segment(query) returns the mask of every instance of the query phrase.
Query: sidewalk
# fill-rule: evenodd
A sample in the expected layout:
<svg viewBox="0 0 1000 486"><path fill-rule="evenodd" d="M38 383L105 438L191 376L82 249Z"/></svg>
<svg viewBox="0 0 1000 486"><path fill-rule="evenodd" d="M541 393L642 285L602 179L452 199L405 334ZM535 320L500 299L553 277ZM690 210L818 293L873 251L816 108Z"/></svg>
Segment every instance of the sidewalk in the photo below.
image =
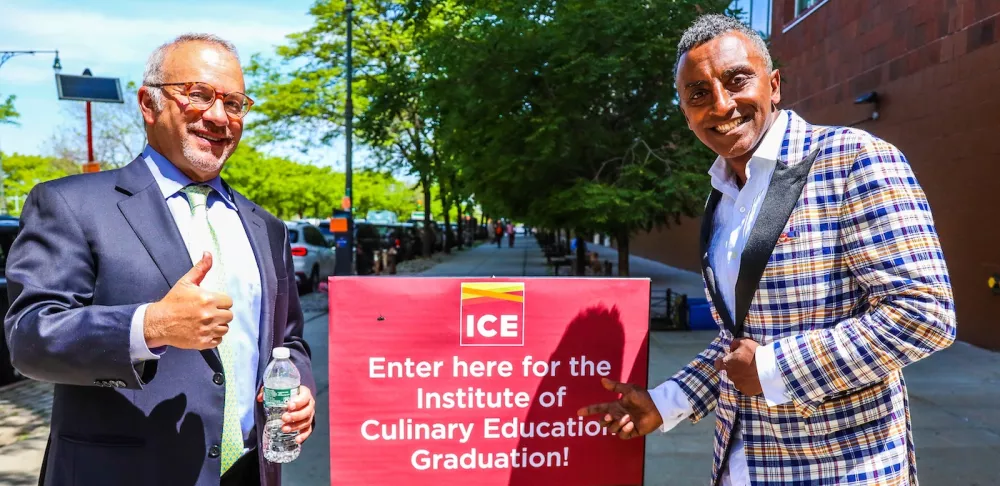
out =
<svg viewBox="0 0 1000 486"><path fill-rule="evenodd" d="M37 484L39 471L49 431L49 419L51 415L53 385L29 380L0 387L0 485L20 486Z"/></svg>
<svg viewBox="0 0 1000 486"><path fill-rule="evenodd" d="M523 235L518 235L513 248L508 247L507 239L502 241L502 246L498 248L495 243L486 242L468 250L456 254L451 258L421 273L420 276L432 276L436 277L451 276L545 276L550 274L546 261L534 239Z"/></svg>

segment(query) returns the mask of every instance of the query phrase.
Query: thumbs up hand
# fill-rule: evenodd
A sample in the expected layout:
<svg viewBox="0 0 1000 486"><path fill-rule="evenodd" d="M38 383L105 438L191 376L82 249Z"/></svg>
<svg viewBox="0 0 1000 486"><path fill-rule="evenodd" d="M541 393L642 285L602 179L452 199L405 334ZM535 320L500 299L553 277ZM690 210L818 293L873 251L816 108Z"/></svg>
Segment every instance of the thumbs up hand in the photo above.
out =
<svg viewBox="0 0 1000 486"><path fill-rule="evenodd" d="M202 350L216 347L227 332L233 317L231 310L233 303L231 298L224 294L209 291L200 287L203 280L212 267L212 253L205 252L202 257L174 286L163 299L147 307L144 319L144 335L148 347L153 348L168 345L178 348Z"/></svg>

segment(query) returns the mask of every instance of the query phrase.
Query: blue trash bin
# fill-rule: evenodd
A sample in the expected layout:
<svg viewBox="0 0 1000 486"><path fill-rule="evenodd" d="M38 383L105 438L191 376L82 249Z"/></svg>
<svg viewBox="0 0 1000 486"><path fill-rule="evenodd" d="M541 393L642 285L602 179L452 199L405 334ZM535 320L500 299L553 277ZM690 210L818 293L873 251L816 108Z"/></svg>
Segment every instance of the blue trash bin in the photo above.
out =
<svg viewBox="0 0 1000 486"><path fill-rule="evenodd" d="M692 330L712 330L719 329L712 315L710 305L706 298L688 298L688 307L689 325Z"/></svg>

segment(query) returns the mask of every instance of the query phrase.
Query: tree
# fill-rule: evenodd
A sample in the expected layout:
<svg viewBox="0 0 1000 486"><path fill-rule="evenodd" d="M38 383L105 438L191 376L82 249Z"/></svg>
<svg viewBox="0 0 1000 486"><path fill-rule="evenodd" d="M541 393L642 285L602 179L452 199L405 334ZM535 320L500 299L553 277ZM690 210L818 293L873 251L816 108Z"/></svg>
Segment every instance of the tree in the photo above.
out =
<svg viewBox="0 0 1000 486"><path fill-rule="evenodd" d="M138 85L130 80L123 89L124 103L91 103L93 145L95 161L100 162L102 170L121 167L132 161L143 149L146 143L145 127L138 105ZM63 109L69 121L58 127L51 138L49 154L59 158L86 163L88 156L85 102L66 102Z"/></svg>
<svg viewBox="0 0 1000 486"><path fill-rule="evenodd" d="M14 102L16 99L16 95L9 95L0 105L0 124L10 124L12 125L17 124L17 120L20 116L14 106Z"/></svg>
<svg viewBox="0 0 1000 486"><path fill-rule="evenodd" d="M278 157L269 156L251 144L242 144L223 168L223 178L236 189L268 211L283 219L328 218L340 203L340 188L344 187L345 175L328 167L318 167ZM356 181L361 196L355 199L357 213L364 214L370 209L384 209L406 214L415 209L414 192L404 183L387 174L366 170L357 174Z"/></svg>
<svg viewBox="0 0 1000 486"><path fill-rule="evenodd" d="M459 18L425 37L422 48L425 69L436 74L429 92L431 103L442 112L438 140L440 149L458 160L470 190L491 214L503 214L541 227L574 229L578 234L597 231L613 233L619 245L619 274L628 275L628 242L632 233L670 222L683 214L695 214L703 202L708 181L704 163L712 157L689 131L674 102L673 68L679 36L701 11L724 11L728 1L681 0L673 2L594 0L582 3L547 0L472 0ZM414 2L415 8L427 10L426 2Z"/></svg>
<svg viewBox="0 0 1000 486"><path fill-rule="evenodd" d="M0 157L3 161L3 170L6 175L3 181L8 214L19 215L24 200L32 188L37 184L80 172L80 167L73 161L52 157L33 155L14 154L1 154Z"/></svg>
<svg viewBox="0 0 1000 486"><path fill-rule="evenodd" d="M435 170L440 164L435 132L438 125L436 107L426 102L424 85L430 80L416 49L416 31L405 0L359 0L354 3L354 48L353 63L356 67L356 88L352 102L357 110L357 135L373 152L380 168L402 171L419 179L426 209L431 207L431 190L435 180ZM253 93L263 101L258 112L261 118L253 126L261 131L261 142L297 140L307 147L316 144L328 144L341 133L346 95L345 65L346 49L346 19L343 0L320 0L310 9L316 23L309 30L289 36L290 44L276 49L281 62L266 62L256 57L246 71L255 79ZM430 222L433 214L428 210L425 214L424 256L431 252Z"/></svg>

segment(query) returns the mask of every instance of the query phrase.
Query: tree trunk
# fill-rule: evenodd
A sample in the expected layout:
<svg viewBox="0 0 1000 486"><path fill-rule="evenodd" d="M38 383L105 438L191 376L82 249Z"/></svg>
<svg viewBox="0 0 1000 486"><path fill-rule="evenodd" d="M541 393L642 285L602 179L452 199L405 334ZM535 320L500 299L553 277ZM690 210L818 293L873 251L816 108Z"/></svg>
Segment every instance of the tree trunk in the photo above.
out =
<svg viewBox="0 0 1000 486"><path fill-rule="evenodd" d="M576 275L581 276L586 276L587 252L586 241L578 231L576 238L577 242L576 255Z"/></svg>
<svg viewBox="0 0 1000 486"><path fill-rule="evenodd" d="M423 189L424 207L424 229L422 239L422 255L426 258L431 257L434 240L434 236L431 225L431 184L428 175L422 175L421 180Z"/></svg>
<svg viewBox="0 0 1000 486"><path fill-rule="evenodd" d="M618 275L624 277L629 276L629 240L630 236L628 230L618 230L616 237L618 245L618 262L619 270Z"/></svg>
<svg viewBox="0 0 1000 486"><path fill-rule="evenodd" d="M458 219L456 222L458 234L457 247L460 251L464 249L464 238L463 233L465 229L464 210L461 201L457 202L458 212Z"/></svg>
<svg viewBox="0 0 1000 486"><path fill-rule="evenodd" d="M444 246L443 250L445 254L450 254L451 243L453 240L452 232L450 228L450 207L449 205L450 201L446 194L446 192L442 186L440 192L441 200L444 216Z"/></svg>

